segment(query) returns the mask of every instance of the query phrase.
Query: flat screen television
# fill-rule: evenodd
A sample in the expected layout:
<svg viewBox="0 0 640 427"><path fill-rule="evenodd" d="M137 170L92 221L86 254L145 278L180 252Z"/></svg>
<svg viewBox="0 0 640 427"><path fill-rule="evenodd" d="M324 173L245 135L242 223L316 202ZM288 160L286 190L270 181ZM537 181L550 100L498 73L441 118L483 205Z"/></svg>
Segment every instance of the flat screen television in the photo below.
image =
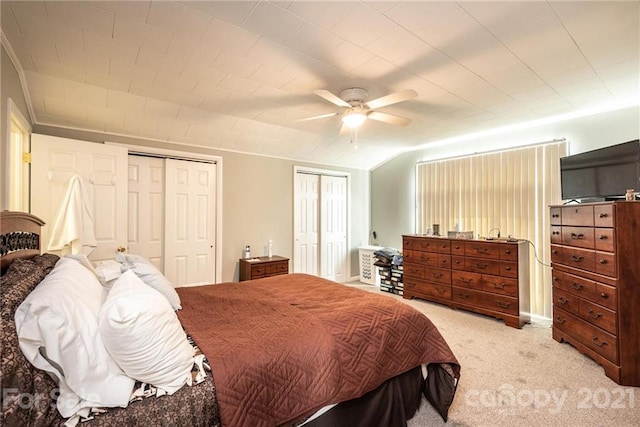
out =
<svg viewBox="0 0 640 427"><path fill-rule="evenodd" d="M627 189L633 189L640 192L640 139L626 142L561 158L560 163L562 200L586 201L623 199Z"/></svg>

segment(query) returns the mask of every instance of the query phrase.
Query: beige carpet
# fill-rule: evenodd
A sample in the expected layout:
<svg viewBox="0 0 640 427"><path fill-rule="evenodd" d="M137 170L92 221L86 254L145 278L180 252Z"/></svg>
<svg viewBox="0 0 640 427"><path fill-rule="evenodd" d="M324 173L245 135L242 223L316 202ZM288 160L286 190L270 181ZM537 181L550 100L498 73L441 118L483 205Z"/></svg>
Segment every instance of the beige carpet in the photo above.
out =
<svg viewBox="0 0 640 427"><path fill-rule="evenodd" d="M602 368L567 344L552 340L550 324L530 324L518 329L505 326L503 322L492 318L420 300L408 300L383 292L371 285L350 283L350 285L401 300L426 314L439 329L461 364L461 380L446 424L424 399L419 411L409 423L408 427L442 426L640 426L640 388L619 386L605 375Z"/></svg>

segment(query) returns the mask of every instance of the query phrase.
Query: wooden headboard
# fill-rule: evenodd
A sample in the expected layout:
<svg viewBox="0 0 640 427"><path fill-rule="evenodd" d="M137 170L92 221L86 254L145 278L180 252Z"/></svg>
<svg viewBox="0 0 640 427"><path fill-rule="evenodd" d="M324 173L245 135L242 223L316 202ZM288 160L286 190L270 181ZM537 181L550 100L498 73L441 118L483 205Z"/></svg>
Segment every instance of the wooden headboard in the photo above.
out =
<svg viewBox="0 0 640 427"><path fill-rule="evenodd" d="M40 239L41 227L45 224L42 220L35 216L24 212L10 211L5 210L0 213L0 266L3 271L10 264L12 260L19 258L30 258L40 254Z"/></svg>

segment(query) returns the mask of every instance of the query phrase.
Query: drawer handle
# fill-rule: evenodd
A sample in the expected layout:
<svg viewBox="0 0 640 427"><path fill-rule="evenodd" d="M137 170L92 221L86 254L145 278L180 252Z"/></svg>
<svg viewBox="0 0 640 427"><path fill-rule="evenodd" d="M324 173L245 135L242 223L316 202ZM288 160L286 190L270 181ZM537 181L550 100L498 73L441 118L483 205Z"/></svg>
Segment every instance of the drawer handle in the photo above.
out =
<svg viewBox="0 0 640 427"><path fill-rule="evenodd" d="M505 252L506 255L511 254L511 250L510 249L506 249Z"/></svg>
<svg viewBox="0 0 640 427"><path fill-rule="evenodd" d="M599 263L603 265L606 264L607 264L607 260L605 259L601 259L600 258Z"/></svg>
<svg viewBox="0 0 640 427"><path fill-rule="evenodd" d="M446 264L447 263L447 259L443 259L441 262L442 264Z"/></svg>
<svg viewBox="0 0 640 427"><path fill-rule="evenodd" d="M433 276L435 278L441 278L443 275L443 273L434 273Z"/></svg>
<svg viewBox="0 0 640 427"><path fill-rule="evenodd" d="M571 233L571 239L578 240L583 238L585 236L581 233L577 234L575 233Z"/></svg>
<svg viewBox="0 0 640 427"><path fill-rule="evenodd" d="M488 248L484 248L480 249L481 248L476 248L476 252L479 253L484 253L486 254L488 250Z"/></svg>
<svg viewBox="0 0 640 427"><path fill-rule="evenodd" d="M563 305L567 303L569 301L562 297L559 297L558 300L559 303Z"/></svg>
<svg viewBox="0 0 640 427"><path fill-rule="evenodd" d="M499 307L507 309L510 307L511 303L507 302L505 303L496 300L496 305Z"/></svg>
<svg viewBox="0 0 640 427"><path fill-rule="evenodd" d="M494 288L497 289L503 289L505 288L507 284L503 282L503 283L498 284L494 282L491 282Z"/></svg>
<svg viewBox="0 0 640 427"><path fill-rule="evenodd" d="M575 262L579 262L585 258L583 256L579 256L573 255L571 256L571 260Z"/></svg>
<svg viewBox="0 0 640 427"><path fill-rule="evenodd" d="M458 259L456 259L455 262L455 264L460 264L460 260Z"/></svg>
<svg viewBox="0 0 640 427"><path fill-rule="evenodd" d="M456 244L455 249L460 249L460 247L461 246L457 245Z"/></svg>
<svg viewBox="0 0 640 427"><path fill-rule="evenodd" d="M441 248L443 248L443 249L447 247L447 245L445 244L441 244Z"/></svg>
<svg viewBox="0 0 640 427"><path fill-rule="evenodd" d="M466 294L459 293L457 294L458 296L459 297L466 300L467 298L468 300L469 296L470 295Z"/></svg>
<svg viewBox="0 0 640 427"><path fill-rule="evenodd" d="M558 218L559 216L559 214L552 214L552 218Z"/></svg>
<svg viewBox="0 0 640 427"><path fill-rule="evenodd" d="M505 267L506 271L511 271L511 267L509 266L507 266Z"/></svg>
<svg viewBox="0 0 640 427"><path fill-rule="evenodd" d="M460 279L461 282L469 284L473 282L473 279L469 279L462 277Z"/></svg>
<svg viewBox="0 0 640 427"><path fill-rule="evenodd" d="M602 347L607 345L609 344L605 341L603 341L599 340L597 336L593 336L593 339L592 339L594 343L595 344L599 347Z"/></svg>
<svg viewBox="0 0 640 427"><path fill-rule="evenodd" d="M580 290L585 286L582 284L578 284L580 283L573 282L570 286L576 290Z"/></svg>
<svg viewBox="0 0 640 427"><path fill-rule="evenodd" d="M608 217L608 214L604 213L600 213L599 216L599 218L604 218Z"/></svg>
<svg viewBox="0 0 640 427"><path fill-rule="evenodd" d="M416 284L414 283L409 282L408 285L410 288L416 287L415 286Z"/></svg>
<svg viewBox="0 0 640 427"><path fill-rule="evenodd" d="M561 233L557 231L553 231L552 234L553 235L558 235Z"/></svg>
<svg viewBox="0 0 640 427"><path fill-rule="evenodd" d="M442 289L436 288L436 291L440 294L444 294L446 293L446 289Z"/></svg>
<svg viewBox="0 0 640 427"><path fill-rule="evenodd" d="M554 249L552 252L553 255L557 255L558 253L558 251Z"/></svg>
<svg viewBox="0 0 640 427"><path fill-rule="evenodd" d="M478 263L476 264L477 268L482 269L486 269L488 266L488 264L482 264Z"/></svg>
<svg viewBox="0 0 640 427"><path fill-rule="evenodd" d="M560 316L556 316L556 318L555 319L557 323L562 324L566 323L566 319L561 318Z"/></svg>
<svg viewBox="0 0 640 427"><path fill-rule="evenodd" d="M553 275L552 280L557 282L557 281L561 280L556 276L554 276Z"/></svg>
<svg viewBox="0 0 640 427"><path fill-rule="evenodd" d="M599 235L599 240L607 240L608 237L605 235Z"/></svg>
<svg viewBox="0 0 640 427"><path fill-rule="evenodd" d="M591 318L593 319L597 319L603 317L602 313L594 313L593 309L589 309L588 312Z"/></svg>
<svg viewBox="0 0 640 427"><path fill-rule="evenodd" d="M602 292L600 295L601 297L606 299L607 297L608 299L608 295L606 293Z"/></svg>

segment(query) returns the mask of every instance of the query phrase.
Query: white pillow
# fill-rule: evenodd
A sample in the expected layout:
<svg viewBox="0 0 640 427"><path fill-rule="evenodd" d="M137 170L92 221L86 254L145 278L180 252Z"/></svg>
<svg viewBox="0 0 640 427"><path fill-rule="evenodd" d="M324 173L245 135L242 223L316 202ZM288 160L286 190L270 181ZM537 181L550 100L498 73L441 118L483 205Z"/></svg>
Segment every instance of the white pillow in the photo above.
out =
<svg viewBox="0 0 640 427"><path fill-rule="evenodd" d="M122 271L131 270L146 284L163 294L169 302L174 310L181 309L181 301L171 282L149 261L145 258L141 256L130 254L119 253L116 254L116 260L122 264Z"/></svg>
<svg viewBox="0 0 640 427"><path fill-rule="evenodd" d="M98 278L100 282L105 288L110 289L118 278L122 275L122 265L115 260L104 260L100 261L94 262L94 269Z"/></svg>
<svg viewBox="0 0 640 427"><path fill-rule="evenodd" d="M101 406L108 407L119 406L126 407L134 386L134 380L126 376L113 360L104 346L98 330L98 316L101 305L107 296L105 291L94 274L74 259L62 258L52 270L16 310L15 321L20 346L27 359L35 366L50 373L59 383L60 395L57 400L57 407L63 417L70 417L82 408Z"/></svg>
<svg viewBox="0 0 640 427"><path fill-rule="evenodd" d="M194 350L187 340L186 335L174 311L164 296L157 291L144 284L132 271L126 271L116 281L100 311L99 327L103 342L114 359L128 376L162 389L171 394L184 385L190 376L194 361Z"/></svg>

